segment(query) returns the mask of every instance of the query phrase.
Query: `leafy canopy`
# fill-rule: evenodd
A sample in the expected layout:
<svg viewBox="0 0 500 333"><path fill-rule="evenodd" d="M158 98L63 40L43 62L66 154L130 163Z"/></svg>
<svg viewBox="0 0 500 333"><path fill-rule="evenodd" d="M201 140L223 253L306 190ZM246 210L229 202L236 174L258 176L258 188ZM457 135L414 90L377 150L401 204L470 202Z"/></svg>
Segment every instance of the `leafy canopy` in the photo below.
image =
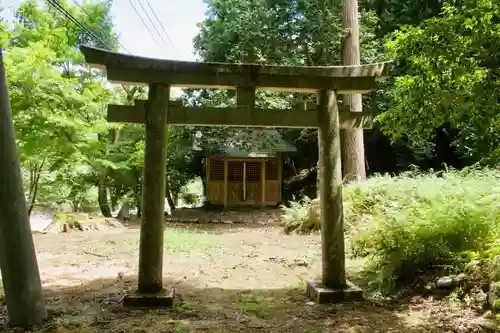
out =
<svg viewBox="0 0 500 333"><path fill-rule="evenodd" d="M395 78L394 86L389 92L391 102L387 111L379 117L386 131L394 138L407 137L413 146L429 150L428 143L434 134L434 129L448 122L461 131L457 144L465 156L488 163L498 162L500 157L500 115L499 111L500 79L500 3L490 0L480 1L466 1L459 5L453 2L444 3L442 16L426 20L418 26L408 27L394 33L394 37L388 44L389 55L398 61L398 70L402 75Z"/></svg>

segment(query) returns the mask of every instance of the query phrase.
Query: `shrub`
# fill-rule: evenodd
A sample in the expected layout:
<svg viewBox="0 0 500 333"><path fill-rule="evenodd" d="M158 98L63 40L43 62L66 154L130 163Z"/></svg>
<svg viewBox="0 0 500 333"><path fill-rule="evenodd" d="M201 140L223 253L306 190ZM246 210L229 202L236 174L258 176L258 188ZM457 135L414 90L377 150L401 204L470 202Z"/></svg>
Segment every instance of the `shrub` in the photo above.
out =
<svg viewBox="0 0 500 333"><path fill-rule="evenodd" d="M388 185L394 183L393 178L386 176L377 176L360 183L346 185L343 190L344 200L344 221L346 230L350 230L352 227L361 223L369 223L372 219L372 207L385 201L386 194L384 188L379 184L386 181ZM319 198L313 199L305 196L300 199L289 202L289 206L281 205L281 222L284 229L285 233L297 232L298 233L308 233L313 231L320 230L319 208Z"/></svg>
<svg viewBox="0 0 500 333"><path fill-rule="evenodd" d="M183 203L183 204L191 206L197 206L202 204L203 198L203 184L201 178L196 178L192 180L185 186L181 188L179 195Z"/></svg>
<svg viewBox="0 0 500 333"><path fill-rule="evenodd" d="M314 205L313 201L308 197L306 196L299 200L290 202L290 206L288 207L284 205L280 206L282 212L281 217L281 222L284 228L285 233L290 233L294 231L300 233L308 233L319 229L319 215L315 215L315 210L311 209Z"/></svg>
<svg viewBox="0 0 500 333"><path fill-rule="evenodd" d="M500 201L500 172L490 169L479 169L473 168L461 171L453 170L425 173L409 172L396 177L384 176L376 176L359 183L346 185L344 189L344 203L345 227L352 252L355 256L367 258L366 271L383 293L389 291L397 284L412 281L421 274L437 268L447 270L463 270L473 257L489 261L488 270L493 277L500 269L495 267L493 259L500 255L500 245L495 241L500 218L497 213ZM282 217L287 232L297 229L302 232L312 229L319 229L318 207L315 200L304 199L284 209Z"/></svg>
<svg viewBox="0 0 500 333"><path fill-rule="evenodd" d="M182 193L181 196L182 201L187 205L195 205L200 204L201 200L200 196L196 194L192 193Z"/></svg>
<svg viewBox="0 0 500 333"><path fill-rule="evenodd" d="M495 238L500 219L497 213L500 196L500 188L496 187L500 179L500 172L483 168L459 171L452 170L440 173L429 173L423 174L409 173L395 178L377 177L358 186L347 199L351 201L351 208L361 214L370 214L369 223L360 223L350 230L352 251L355 255L369 258L366 270L374 279L382 291L390 291L396 284L406 282L431 269L462 270L468 262L464 252L484 252Z"/></svg>

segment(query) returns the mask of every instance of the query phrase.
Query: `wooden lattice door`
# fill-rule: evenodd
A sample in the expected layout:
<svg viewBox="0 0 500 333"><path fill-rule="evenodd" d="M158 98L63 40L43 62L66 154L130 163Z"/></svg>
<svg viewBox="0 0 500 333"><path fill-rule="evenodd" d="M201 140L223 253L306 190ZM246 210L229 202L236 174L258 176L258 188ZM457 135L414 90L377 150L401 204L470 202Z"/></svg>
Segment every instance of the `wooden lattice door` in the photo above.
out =
<svg viewBox="0 0 500 333"><path fill-rule="evenodd" d="M230 160L227 165L228 167L227 173L228 171L227 196L227 200L229 205L239 204L243 201L243 197L244 165L242 161L236 161Z"/></svg>
<svg viewBox="0 0 500 333"><path fill-rule="evenodd" d="M261 161L228 161L228 204L237 204L250 205L261 202Z"/></svg>
<svg viewBox="0 0 500 333"><path fill-rule="evenodd" d="M243 195L244 201L248 204L253 204L261 202L261 171L262 169L260 161L248 161L244 163L245 178L244 191Z"/></svg>

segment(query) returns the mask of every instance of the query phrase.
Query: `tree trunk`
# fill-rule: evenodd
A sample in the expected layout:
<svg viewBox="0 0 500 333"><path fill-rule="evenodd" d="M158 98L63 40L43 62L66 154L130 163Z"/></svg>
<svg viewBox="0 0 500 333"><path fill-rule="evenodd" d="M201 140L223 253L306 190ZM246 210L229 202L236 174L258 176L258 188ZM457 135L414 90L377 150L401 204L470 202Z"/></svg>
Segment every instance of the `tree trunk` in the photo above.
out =
<svg viewBox="0 0 500 333"><path fill-rule="evenodd" d="M359 181L365 179L366 175L364 146L363 129L345 129L341 131L341 137L343 176L344 180L349 181ZM344 34L345 34L342 47L342 61L343 65L360 65L360 59L359 31L358 10L358 0L344 0L343 21ZM351 112L362 112L362 97L360 93L353 95L344 95L342 99L344 104L350 106Z"/></svg>
<svg viewBox="0 0 500 333"><path fill-rule="evenodd" d="M109 168L104 168L99 176L98 185L98 202L101 212L104 217L112 217L111 209L110 204L108 198L108 190L107 177L110 172ZM108 136L109 140L115 144L118 142L120 135L120 129L110 129L108 132ZM106 137L102 133L98 133L98 140L104 143L105 147L107 143ZM103 155L107 155L107 148L102 150Z"/></svg>
<svg viewBox="0 0 500 333"><path fill-rule="evenodd" d="M46 159L44 158L39 164L35 164L35 166L34 167L30 169L30 187L28 196L29 200L28 215L31 216L32 211L34 208L36 201L37 195L38 195L40 176L41 178L41 173L45 163Z"/></svg>
<svg viewBox="0 0 500 333"><path fill-rule="evenodd" d="M31 231L26 199L24 192L18 153L16 147L13 123L6 82L3 61L2 51L0 48L0 148L1 154L0 165L0 266L10 324L14 326L27 327L41 324L47 315L45 307L35 250Z"/></svg>
<svg viewBox="0 0 500 333"><path fill-rule="evenodd" d="M170 209L170 213L171 215L176 208L176 207L175 203L172 197L172 194L169 187L168 180L166 180L165 188L166 188L165 194Z"/></svg>
<svg viewBox="0 0 500 333"><path fill-rule="evenodd" d="M204 202L208 201L207 200L207 177L205 173L202 178L202 194Z"/></svg>
<svg viewBox="0 0 500 333"><path fill-rule="evenodd" d="M125 221L129 219L130 218L129 207L129 202L130 201L126 200L122 203L122 205L119 211L118 216L117 218L122 221Z"/></svg>
<svg viewBox="0 0 500 333"><path fill-rule="evenodd" d="M106 179L106 173L105 171L99 176L98 185L98 201L101 212L104 217L112 217L111 209L110 208L108 198L108 191Z"/></svg>
<svg viewBox="0 0 500 333"><path fill-rule="evenodd" d="M120 133L120 128L111 128L109 131L109 136L113 146L117 145L119 141L121 132ZM120 198L119 195L110 195L111 199L111 203L107 205L111 207L111 211L116 209L118 205L118 202ZM112 170L113 169L109 168L106 171L106 175L107 175L111 174ZM110 194L110 190L106 183L106 189L107 187L106 193Z"/></svg>

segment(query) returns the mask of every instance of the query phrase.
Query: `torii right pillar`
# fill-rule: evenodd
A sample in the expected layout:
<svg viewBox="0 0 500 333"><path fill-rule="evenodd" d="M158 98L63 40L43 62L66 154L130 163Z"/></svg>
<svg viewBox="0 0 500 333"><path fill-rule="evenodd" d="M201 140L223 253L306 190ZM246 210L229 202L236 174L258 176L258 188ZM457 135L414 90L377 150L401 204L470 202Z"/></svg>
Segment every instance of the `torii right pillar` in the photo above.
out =
<svg viewBox="0 0 500 333"><path fill-rule="evenodd" d="M345 263L344 224L342 186L341 153L340 140L339 114L336 91L327 89L319 91L317 113L319 128L318 140L319 156L319 183L322 254L322 281L307 281L307 295L319 304L362 300L363 296L361 289L346 280Z"/></svg>

